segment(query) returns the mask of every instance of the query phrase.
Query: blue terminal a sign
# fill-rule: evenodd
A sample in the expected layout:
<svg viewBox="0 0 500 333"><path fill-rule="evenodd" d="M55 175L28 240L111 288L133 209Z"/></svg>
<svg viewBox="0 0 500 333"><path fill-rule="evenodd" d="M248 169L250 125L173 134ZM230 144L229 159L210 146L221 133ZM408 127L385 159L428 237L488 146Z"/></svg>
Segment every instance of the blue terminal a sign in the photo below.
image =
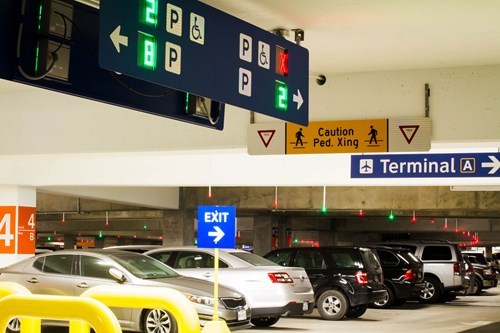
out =
<svg viewBox="0 0 500 333"><path fill-rule="evenodd" d="M187 92L298 124L308 125L308 89L309 55L307 49L196 0L100 0L99 63L102 68L175 89Z"/></svg>
<svg viewBox="0 0 500 333"><path fill-rule="evenodd" d="M236 208L233 206L198 206L198 236L197 245L201 248L236 248Z"/></svg>
<svg viewBox="0 0 500 333"><path fill-rule="evenodd" d="M355 155L351 156L351 178L457 178L480 177L500 177L500 153L461 153L457 154L406 154L362 155Z"/></svg>

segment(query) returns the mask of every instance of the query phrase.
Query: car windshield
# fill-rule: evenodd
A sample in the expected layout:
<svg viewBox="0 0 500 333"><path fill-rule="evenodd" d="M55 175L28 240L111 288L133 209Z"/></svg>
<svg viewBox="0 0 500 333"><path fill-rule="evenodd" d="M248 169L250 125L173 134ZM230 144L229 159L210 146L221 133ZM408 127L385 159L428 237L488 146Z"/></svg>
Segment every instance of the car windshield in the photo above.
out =
<svg viewBox="0 0 500 333"><path fill-rule="evenodd" d="M180 275L168 266L157 260L143 255L137 254L130 252L123 252L125 253L115 254L109 256L113 259L118 263L127 269L130 273L139 278L144 279L156 279L163 278L176 277Z"/></svg>
<svg viewBox="0 0 500 333"><path fill-rule="evenodd" d="M472 256L468 256L467 259L472 263L480 264L480 263L476 258Z"/></svg>
<svg viewBox="0 0 500 333"><path fill-rule="evenodd" d="M419 260L412 252L408 251L404 251L397 253L406 259L404 260L410 260L414 262L420 262L420 258Z"/></svg>
<svg viewBox="0 0 500 333"><path fill-rule="evenodd" d="M476 262L484 265L488 265L488 263L486 259L483 254L477 253L464 253L470 258L468 259L474 258Z"/></svg>
<svg viewBox="0 0 500 333"><path fill-rule="evenodd" d="M243 260L248 263L254 266L279 266L279 265L269 260L254 254L247 252L230 252L231 255Z"/></svg>
<svg viewBox="0 0 500 333"><path fill-rule="evenodd" d="M368 263L366 269L371 272L381 273L382 272L382 268L380 264L380 263L371 250L367 249L360 249L360 251L366 263L367 262Z"/></svg>

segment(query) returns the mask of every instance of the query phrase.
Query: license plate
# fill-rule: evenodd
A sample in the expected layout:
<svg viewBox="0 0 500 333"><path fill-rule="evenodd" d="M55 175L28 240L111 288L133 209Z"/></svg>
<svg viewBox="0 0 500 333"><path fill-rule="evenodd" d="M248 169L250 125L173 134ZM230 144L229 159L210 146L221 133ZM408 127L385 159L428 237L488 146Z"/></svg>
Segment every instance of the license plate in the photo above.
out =
<svg viewBox="0 0 500 333"><path fill-rule="evenodd" d="M238 321L242 321L247 319L246 310L242 309L237 311L237 315Z"/></svg>
<svg viewBox="0 0 500 333"><path fill-rule="evenodd" d="M303 302L303 311L307 311L308 309L308 302Z"/></svg>

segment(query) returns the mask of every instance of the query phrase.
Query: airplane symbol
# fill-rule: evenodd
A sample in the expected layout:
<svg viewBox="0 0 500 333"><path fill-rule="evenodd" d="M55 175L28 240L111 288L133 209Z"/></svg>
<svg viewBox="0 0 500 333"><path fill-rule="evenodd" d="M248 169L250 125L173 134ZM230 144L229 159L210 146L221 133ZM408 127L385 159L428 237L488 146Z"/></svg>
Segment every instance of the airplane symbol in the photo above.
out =
<svg viewBox="0 0 500 333"><path fill-rule="evenodd" d="M373 160L371 159L361 159L360 162L360 174L372 174L373 172Z"/></svg>

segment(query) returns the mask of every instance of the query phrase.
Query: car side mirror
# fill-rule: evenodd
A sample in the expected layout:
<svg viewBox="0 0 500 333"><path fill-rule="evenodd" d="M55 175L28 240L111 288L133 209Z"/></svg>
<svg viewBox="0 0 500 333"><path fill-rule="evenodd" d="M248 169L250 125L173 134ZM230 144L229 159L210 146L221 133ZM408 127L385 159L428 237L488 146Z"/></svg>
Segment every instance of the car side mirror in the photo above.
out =
<svg viewBox="0 0 500 333"><path fill-rule="evenodd" d="M125 274L120 270L116 268L112 267L109 270L109 274L116 280L120 283L122 283L126 281L127 280Z"/></svg>

